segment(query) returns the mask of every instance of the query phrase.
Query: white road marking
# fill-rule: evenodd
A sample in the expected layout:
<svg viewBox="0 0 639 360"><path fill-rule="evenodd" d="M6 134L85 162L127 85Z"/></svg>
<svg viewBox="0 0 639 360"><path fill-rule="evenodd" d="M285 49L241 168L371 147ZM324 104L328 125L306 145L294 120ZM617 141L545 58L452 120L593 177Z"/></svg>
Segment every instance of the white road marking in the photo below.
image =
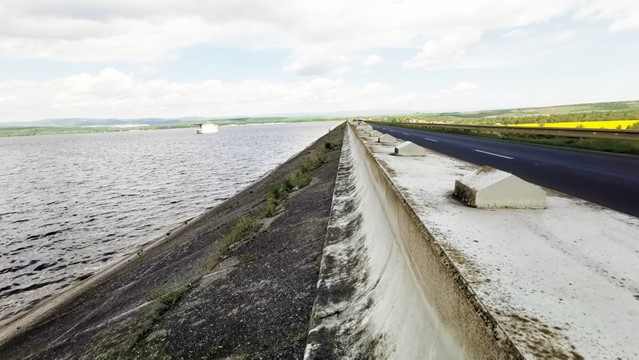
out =
<svg viewBox="0 0 639 360"><path fill-rule="evenodd" d="M438 142L438 140L433 139L425 137L424 138L425 140L433 142Z"/></svg>
<svg viewBox="0 0 639 360"><path fill-rule="evenodd" d="M503 155L493 153L485 151L479 150L475 150L473 151L478 152L490 155L507 159L513 159L515 158L511 157Z"/></svg>
<svg viewBox="0 0 639 360"><path fill-rule="evenodd" d="M400 133L407 136L410 134L403 132Z"/></svg>

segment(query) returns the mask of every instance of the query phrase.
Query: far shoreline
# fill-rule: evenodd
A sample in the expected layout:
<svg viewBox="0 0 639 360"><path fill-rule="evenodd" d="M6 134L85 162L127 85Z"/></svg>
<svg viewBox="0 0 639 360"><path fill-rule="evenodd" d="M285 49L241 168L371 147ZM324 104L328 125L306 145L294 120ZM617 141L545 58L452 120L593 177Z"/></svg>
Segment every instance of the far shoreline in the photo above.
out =
<svg viewBox="0 0 639 360"><path fill-rule="evenodd" d="M0 138L5 137L24 137L29 136L62 135L122 132L141 131L160 130L183 129L194 129L200 124L210 123L215 124L221 127L234 126L280 125L296 123L326 122L333 121L343 121L345 118L290 118L277 121L267 118L263 122L262 118L250 118L247 120L218 120L194 121L165 125L143 124L96 125L66 126L18 126L4 127L0 125Z"/></svg>

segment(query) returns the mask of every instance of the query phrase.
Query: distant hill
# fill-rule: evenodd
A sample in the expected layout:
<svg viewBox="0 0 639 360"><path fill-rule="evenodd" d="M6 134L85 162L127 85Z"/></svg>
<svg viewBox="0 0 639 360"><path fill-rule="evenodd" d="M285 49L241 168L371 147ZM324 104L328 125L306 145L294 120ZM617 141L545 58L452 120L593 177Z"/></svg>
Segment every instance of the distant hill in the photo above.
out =
<svg viewBox="0 0 639 360"><path fill-rule="evenodd" d="M572 122L626 120L639 120L639 100L625 101L567 105L531 108L522 108L453 112L428 113L424 112L400 115L388 115L375 117L375 120L397 122L436 122L466 124L495 125L502 125L532 123L538 124Z"/></svg>
<svg viewBox="0 0 639 360"><path fill-rule="evenodd" d="M345 111L321 113L283 113L253 116L208 117L196 116L173 118L140 118L130 119L108 118L101 119L91 118L59 118L25 122L0 123L0 127L74 127L97 126L147 125L172 125L187 122L209 121L214 122L231 122L235 123L252 122L271 121L277 121L291 119L338 117L368 116L388 114L404 114L413 113L413 111L388 109L390 110L375 110Z"/></svg>
<svg viewBox="0 0 639 360"><path fill-rule="evenodd" d="M127 119L118 119L114 118L102 119L80 118L71 118L49 119L41 120L30 122L8 123L0 123L0 126L7 127L42 127L46 126L63 127L103 126L134 125L168 125L175 124L186 121L194 121L210 119L211 118L197 117L184 117L182 118L149 118Z"/></svg>
<svg viewBox="0 0 639 360"><path fill-rule="evenodd" d="M502 109L458 112L428 113L430 115L464 118L478 118L504 116L523 116L546 115L563 115L588 113L609 114L616 114L633 113L639 110L639 100L625 101L594 103L576 104L542 107Z"/></svg>
<svg viewBox="0 0 639 360"><path fill-rule="evenodd" d="M576 120L596 120L639 119L639 100L566 105L543 107L451 112L417 112L408 110L390 109L359 110L318 113L280 113L256 116L211 117L193 116L174 118L141 118L129 119L107 118L103 119L83 118L71 118L49 119L29 122L9 123L0 123L0 128L47 127L69 127L67 128L96 126L113 127L128 125L143 125L164 127L169 126L185 127L198 122L217 122L221 124L231 124L319 120L330 118L370 117L391 121L405 121L413 119L432 121L488 123L516 123L522 120L540 122L556 122Z"/></svg>

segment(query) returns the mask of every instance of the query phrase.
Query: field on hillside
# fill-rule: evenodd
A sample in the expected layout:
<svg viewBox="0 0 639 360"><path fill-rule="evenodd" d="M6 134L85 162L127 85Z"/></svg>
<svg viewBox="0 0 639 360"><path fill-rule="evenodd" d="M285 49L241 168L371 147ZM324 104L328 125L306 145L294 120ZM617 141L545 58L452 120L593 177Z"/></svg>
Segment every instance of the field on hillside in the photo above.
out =
<svg viewBox="0 0 639 360"><path fill-rule="evenodd" d="M639 128L639 120L611 120L607 121L586 121L564 122L536 123L514 124L514 126L523 127L536 127L559 128L574 128L597 129L618 129L623 130L633 128Z"/></svg>
<svg viewBox="0 0 639 360"><path fill-rule="evenodd" d="M629 126L633 129L639 128L635 123L639 122L639 101L623 101L619 102L584 104L534 108L505 109L461 112L427 113L417 113L401 115L392 115L372 117L377 121L413 123L440 123L486 125L510 125L539 126L539 124L550 127L557 123L578 123L568 125L568 127L576 127L582 122L586 128L586 123L591 122L597 128L616 128L621 124L623 130ZM597 125L593 122L603 122ZM613 122L604 124L602 123L611 121ZM628 121L628 123L618 121Z"/></svg>

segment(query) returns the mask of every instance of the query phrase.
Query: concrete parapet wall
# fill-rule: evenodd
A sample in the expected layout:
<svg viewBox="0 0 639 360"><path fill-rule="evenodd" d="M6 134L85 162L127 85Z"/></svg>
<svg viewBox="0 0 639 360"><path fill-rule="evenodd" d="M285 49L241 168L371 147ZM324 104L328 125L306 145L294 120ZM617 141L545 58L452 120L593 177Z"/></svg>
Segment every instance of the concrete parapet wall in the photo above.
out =
<svg viewBox="0 0 639 360"><path fill-rule="evenodd" d="M519 359L523 357L491 315L478 300L473 291L441 246L424 225L359 137L349 128L352 146L358 150L353 150L354 166L365 168L368 178L378 197L394 238L386 241L393 241L401 251L402 266L406 266L411 277L411 283L428 304L427 308L432 308L439 320L462 350L467 358L478 359ZM389 317L393 317L392 312L401 310L390 308ZM414 316L429 317L424 313L415 313ZM392 293L384 296L394 296Z"/></svg>

